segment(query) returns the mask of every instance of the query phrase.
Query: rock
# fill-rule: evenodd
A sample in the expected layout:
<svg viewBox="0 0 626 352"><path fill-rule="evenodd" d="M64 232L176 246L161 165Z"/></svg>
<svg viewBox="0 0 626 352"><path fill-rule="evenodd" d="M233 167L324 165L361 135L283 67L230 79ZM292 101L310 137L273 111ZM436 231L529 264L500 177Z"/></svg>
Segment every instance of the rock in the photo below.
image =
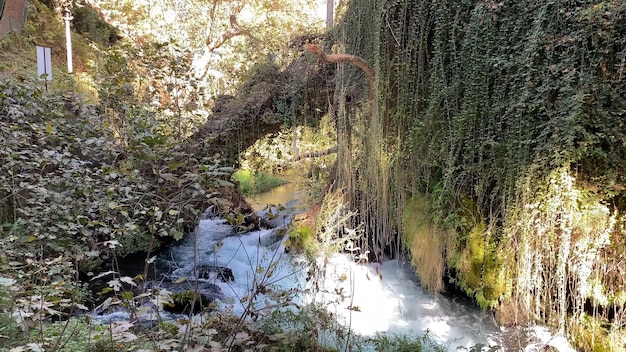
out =
<svg viewBox="0 0 626 352"><path fill-rule="evenodd" d="M214 307L215 297L211 297L200 291L196 292L193 290L184 290L186 291L175 292L171 294L173 301L173 305L165 305L164 310L172 313L183 314L193 314L201 312L207 309L211 309Z"/></svg>
<svg viewBox="0 0 626 352"><path fill-rule="evenodd" d="M198 279L209 280L214 279L218 279L224 282L230 282L235 280L234 275L231 269L226 267L213 265L200 265L196 270L196 274Z"/></svg>
<svg viewBox="0 0 626 352"><path fill-rule="evenodd" d="M144 287L147 289L157 290L161 289L169 291L173 301L173 305L164 305L163 310L171 313L180 314L184 314L197 313L214 307L215 300L222 298L223 294L219 286L209 282L198 281L197 292L194 296L196 287L192 277L187 280L183 280L179 282L178 280L171 281L168 279L160 281L150 281L146 282ZM192 310L192 302L194 302ZM195 296L195 303L193 299Z"/></svg>

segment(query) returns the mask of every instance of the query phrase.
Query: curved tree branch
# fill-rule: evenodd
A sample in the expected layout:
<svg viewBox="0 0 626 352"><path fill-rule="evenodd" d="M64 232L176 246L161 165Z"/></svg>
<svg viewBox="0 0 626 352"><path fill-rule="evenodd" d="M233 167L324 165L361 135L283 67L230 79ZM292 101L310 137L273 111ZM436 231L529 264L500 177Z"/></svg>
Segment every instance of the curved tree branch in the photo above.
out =
<svg viewBox="0 0 626 352"><path fill-rule="evenodd" d="M323 62L330 63L348 63L353 64L361 68L367 77L369 82L369 87L368 102L370 106L373 103L375 87L375 73L367 61L358 56L349 54L326 54L318 44L308 44L306 49L320 58Z"/></svg>

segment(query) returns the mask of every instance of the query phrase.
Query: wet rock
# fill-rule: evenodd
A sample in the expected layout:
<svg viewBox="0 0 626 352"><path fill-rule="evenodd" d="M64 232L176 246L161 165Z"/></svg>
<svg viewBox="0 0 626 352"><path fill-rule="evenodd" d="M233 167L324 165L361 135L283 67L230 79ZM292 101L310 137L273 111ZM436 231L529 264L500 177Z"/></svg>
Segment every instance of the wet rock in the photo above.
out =
<svg viewBox="0 0 626 352"><path fill-rule="evenodd" d="M203 281L194 282L193 278L172 280L168 278L158 282L154 281L146 282L144 286L146 289L157 290L161 289L166 290L170 293L173 303L164 305L163 310L171 313L180 314L185 314L196 313L207 310L211 310L215 305L215 301L223 297L220 287L212 283Z"/></svg>
<svg viewBox="0 0 626 352"><path fill-rule="evenodd" d="M233 275L232 269L226 267L214 265L202 265L197 268L196 273L198 279L208 280L217 279L223 282L231 282L235 280L234 273Z"/></svg>
<svg viewBox="0 0 626 352"><path fill-rule="evenodd" d="M164 310L172 313L183 314L193 314L201 312L205 310L211 310L215 305L215 298L208 295L203 292L191 290L183 290L185 291L176 292L171 294L173 304L165 305Z"/></svg>

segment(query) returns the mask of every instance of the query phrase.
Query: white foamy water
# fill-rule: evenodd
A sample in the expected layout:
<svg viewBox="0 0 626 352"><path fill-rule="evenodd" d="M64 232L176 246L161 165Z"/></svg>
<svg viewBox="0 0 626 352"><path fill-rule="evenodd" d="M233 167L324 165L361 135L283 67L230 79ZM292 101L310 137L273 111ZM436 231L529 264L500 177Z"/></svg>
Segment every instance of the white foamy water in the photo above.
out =
<svg viewBox="0 0 626 352"><path fill-rule="evenodd" d="M450 350L482 344L487 346L499 344L499 330L487 314L474 307L440 296L434 295L422 289L410 267L395 260L388 261L381 264L371 264L363 265L357 264L344 255L339 255L330 260L327 272L332 273L325 284L334 291L333 285L348 296L344 301L328 305L329 309L356 333L369 337L379 332L413 335L428 332L433 340L448 346Z"/></svg>
<svg viewBox="0 0 626 352"><path fill-rule="evenodd" d="M262 311L264 307L274 310L276 301L272 299L272 292L287 291L298 294L293 301L299 304L317 303L325 307L341 323L349 327L351 332L364 336L372 336L379 332L415 336L428 332L432 340L445 346L450 351L467 351L476 344L507 346L506 351L540 351L546 346L551 346L562 352L575 352L563 337L554 337L546 327L535 326L525 329L510 330L498 327L488 314L462 299L453 299L439 295L434 295L422 289L410 265L396 260L391 260L383 263L357 264L346 255L337 255L326 261L324 279L306 281L308 269L301 258L285 253L284 243L285 235L281 230L272 229L256 231L237 235L222 218L201 220L196 238L190 235L160 255L159 265L172 282L192 276L194 265L208 265L226 267L232 270L234 281L224 282L214 278L204 280L219 286L224 297L221 301L221 309L231 309L236 314L242 314L248 307L253 290L261 284L268 289L265 295L257 292L254 309ZM124 319L123 313L119 311L98 316L103 321ZM194 247L198 252L194 262Z"/></svg>
<svg viewBox="0 0 626 352"><path fill-rule="evenodd" d="M379 264L356 264L346 255L337 255L327 262L325 278L317 283L315 293L303 293L296 299L297 303L321 303L354 333L364 336L370 336L380 332L411 334L428 332L435 341L448 345L452 351L460 347L470 347L476 344L493 345L498 344L500 332L487 315L476 308L424 291L410 268L395 260ZM235 278L234 282L211 281L221 288L224 295L232 298L225 300L224 306L232 306L234 313L241 314L250 302L246 298L251 296L251 290L261 282L278 290L310 291L313 281L306 283L306 268L293 263L302 261L286 253L284 247L284 235L277 230L262 230L239 235L234 234L230 226L221 219L201 220L197 238L198 265L216 265L230 268ZM172 273L173 280L192 271L193 265L193 236L188 237L170 251L169 257L176 268ZM275 302L259 294L256 308L261 309L265 305L271 306ZM271 277L266 277L267 268L273 268Z"/></svg>
<svg viewBox="0 0 626 352"><path fill-rule="evenodd" d="M228 299L223 300L224 306L229 306L235 314L242 314L250 301L243 297L251 297L256 294L256 310L261 308L266 304L271 306L273 302L264 303L268 298L253 291L261 284L276 291L296 288L300 282L302 267L298 268L292 263L292 259L286 252L284 246L284 230L269 229L250 232L242 234L236 234L231 226L220 218L200 221L196 241L197 259L194 263L194 236L188 236L177 245L168 250L163 259L166 265L174 268L169 275L171 280L175 281L182 277L188 277L192 276L194 265L201 266L205 265L231 268L235 281L227 282L214 278L207 280L218 286Z"/></svg>

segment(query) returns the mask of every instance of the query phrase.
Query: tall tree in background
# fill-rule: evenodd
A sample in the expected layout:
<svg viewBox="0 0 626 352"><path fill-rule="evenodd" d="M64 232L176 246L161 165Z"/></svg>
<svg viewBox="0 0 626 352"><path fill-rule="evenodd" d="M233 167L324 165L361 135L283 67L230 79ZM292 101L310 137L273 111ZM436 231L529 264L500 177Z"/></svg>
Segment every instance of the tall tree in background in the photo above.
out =
<svg viewBox="0 0 626 352"><path fill-rule="evenodd" d="M171 43L183 49L193 56L192 70L194 78L203 81L220 81L220 93L226 93L239 82L242 75L253 63L271 60L279 64L287 62L291 54L286 50L290 40L301 34L321 30L323 25L322 19L314 16L315 6L313 0L240 0L234 1L212 0L118 0L114 1L86 0L92 7L100 9L110 21L138 43L163 42Z"/></svg>

